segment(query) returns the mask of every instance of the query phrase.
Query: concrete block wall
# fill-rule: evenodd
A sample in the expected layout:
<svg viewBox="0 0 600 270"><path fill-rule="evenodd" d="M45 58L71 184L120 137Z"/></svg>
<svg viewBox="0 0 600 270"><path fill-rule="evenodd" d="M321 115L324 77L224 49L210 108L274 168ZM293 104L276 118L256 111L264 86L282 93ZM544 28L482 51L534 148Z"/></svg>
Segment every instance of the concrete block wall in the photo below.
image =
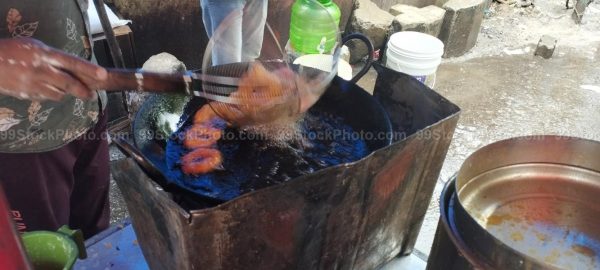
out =
<svg viewBox="0 0 600 270"><path fill-rule="evenodd" d="M350 23L347 32L362 32L374 40L376 49L384 49L388 38L395 32L404 31L416 31L426 33L440 38L445 44L444 57L454 57L462 55L469 51L476 43L485 9L489 6L491 0L355 0L356 9L350 19ZM351 62L355 62L365 56L366 50L353 49L351 45ZM393 16L383 43L380 29L390 20L389 15ZM366 13L365 7L369 7Z"/></svg>

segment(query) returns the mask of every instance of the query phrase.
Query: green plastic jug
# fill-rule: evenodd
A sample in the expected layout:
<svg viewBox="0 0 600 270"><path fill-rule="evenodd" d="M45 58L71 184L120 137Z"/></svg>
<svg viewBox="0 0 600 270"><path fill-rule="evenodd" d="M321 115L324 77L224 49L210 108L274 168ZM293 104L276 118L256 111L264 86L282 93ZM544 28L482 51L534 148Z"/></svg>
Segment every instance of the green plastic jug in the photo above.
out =
<svg viewBox="0 0 600 270"><path fill-rule="evenodd" d="M84 244L83 235L80 230L72 230L66 225L59 228L58 232L44 231L39 231L27 232L22 235L22 240L29 259L35 270L71 270L77 258L86 259L87 255Z"/></svg>
<svg viewBox="0 0 600 270"><path fill-rule="evenodd" d="M309 54L330 53L335 45L338 35L341 13L339 7L330 0L296 0L292 7L290 25L290 31L289 35L291 47L296 54Z"/></svg>

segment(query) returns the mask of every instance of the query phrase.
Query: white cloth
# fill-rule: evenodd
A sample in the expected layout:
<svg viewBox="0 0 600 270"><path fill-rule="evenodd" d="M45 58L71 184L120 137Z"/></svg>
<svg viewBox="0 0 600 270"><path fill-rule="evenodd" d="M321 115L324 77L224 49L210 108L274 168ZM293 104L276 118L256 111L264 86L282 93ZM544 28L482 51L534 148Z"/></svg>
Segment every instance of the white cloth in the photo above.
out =
<svg viewBox="0 0 600 270"><path fill-rule="evenodd" d="M92 35L102 33L104 32L101 23L95 6L93 1L89 1L88 9L87 11L90 23L90 30ZM105 5L107 16L113 28L125 25L131 23L131 20L123 20L119 19L113 11Z"/></svg>

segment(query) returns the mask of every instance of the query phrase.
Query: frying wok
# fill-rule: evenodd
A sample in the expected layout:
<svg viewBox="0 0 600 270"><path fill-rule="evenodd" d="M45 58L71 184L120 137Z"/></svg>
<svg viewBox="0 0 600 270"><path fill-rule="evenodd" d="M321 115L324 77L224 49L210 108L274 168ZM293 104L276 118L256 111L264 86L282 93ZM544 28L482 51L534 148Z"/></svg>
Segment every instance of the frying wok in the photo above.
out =
<svg viewBox="0 0 600 270"><path fill-rule="evenodd" d="M171 134L178 129L186 126L196 111L207 102L204 98L197 97L162 95L154 95L145 101L135 118L133 124L133 134L134 148L122 141L115 141L121 148L135 157L136 160L164 189L183 196L179 202L193 208L216 204L224 201L223 197L210 192L201 192L176 184L181 179L171 179L166 158L166 147ZM311 109L326 112L344 119L344 123L350 126L355 132L372 132L376 134L389 134L391 130L391 124L387 114L378 102L369 94L355 84L344 80L336 76L329 87L321 98ZM365 140L369 153L391 144L389 136L385 138L374 138L370 140Z"/></svg>

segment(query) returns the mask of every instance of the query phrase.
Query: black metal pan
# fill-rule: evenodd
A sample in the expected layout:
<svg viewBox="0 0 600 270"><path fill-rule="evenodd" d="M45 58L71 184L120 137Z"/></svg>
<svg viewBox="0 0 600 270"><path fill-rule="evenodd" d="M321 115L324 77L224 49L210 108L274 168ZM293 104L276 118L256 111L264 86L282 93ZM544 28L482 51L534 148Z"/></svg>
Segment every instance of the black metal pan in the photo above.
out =
<svg viewBox="0 0 600 270"><path fill-rule="evenodd" d="M217 202L226 201L228 197L212 191L205 191L194 189L177 184L182 179L172 179L172 174L166 159L167 143L172 138L168 136L174 131L188 125L191 117L197 109L206 103L205 99L197 97L172 96L164 95L156 95L149 98L142 106L133 123L133 133L134 145L141 155L141 158L137 158L137 162L146 162L145 167L152 167L153 175L160 171L159 179L164 179L163 186L174 186L179 192L181 188L197 195L197 198L206 198L210 201ZM370 132L374 134L390 134L391 126L388 116L379 103L369 94L355 84L336 77L317 104L310 111L322 111L343 118L345 123L358 132ZM365 141L370 152L371 152L391 144L391 137L375 138Z"/></svg>

